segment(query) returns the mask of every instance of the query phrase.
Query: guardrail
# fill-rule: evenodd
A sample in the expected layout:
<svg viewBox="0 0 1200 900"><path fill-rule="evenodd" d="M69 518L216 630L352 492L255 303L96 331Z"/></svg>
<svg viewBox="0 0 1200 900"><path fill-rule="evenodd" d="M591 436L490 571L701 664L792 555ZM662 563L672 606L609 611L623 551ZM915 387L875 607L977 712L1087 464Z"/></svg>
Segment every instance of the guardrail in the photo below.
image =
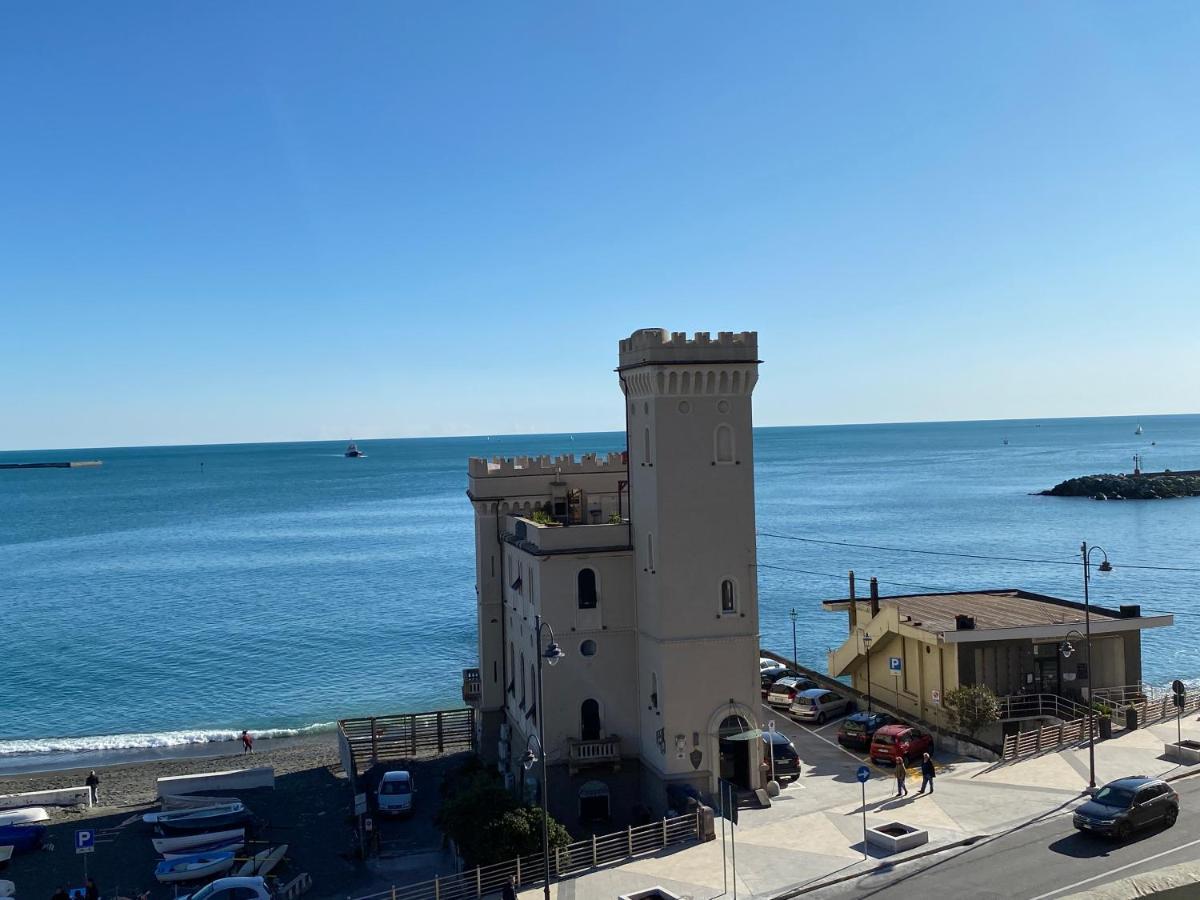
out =
<svg viewBox="0 0 1200 900"><path fill-rule="evenodd" d="M1080 741L1088 732L1088 716L1077 720L1056 725L1048 725L1037 729L1006 736L1004 740L1002 759L1008 760L1031 755ZM1091 716L1093 729L1096 729L1095 716Z"/></svg>
<svg viewBox="0 0 1200 900"><path fill-rule="evenodd" d="M692 813L569 844L551 852L551 879L575 875L606 863L652 853L667 847L699 840L703 834L703 809L698 808ZM394 886L384 891L356 897L351 900L467 900L500 891L512 876L518 886L540 883L544 877L544 856L538 853L405 886Z"/></svg>
<svg viewBox="0 0 1200 900"><path fill-rule="evenodd" d="M1088 708L1084 705L1058 695L1041 693L1035 694L1009 695L997 698L1000 720L1046 717L1057 718L1065 722L1085 718L1089 712Z"/></svg>
<svg viewBox="0 0 1200 900"><path fill-rule="evenodd" d="M352 780L377 762L476 749L475 712L472 708L339 720L338 731L342 762Z"/></svg>
<svg viewBox="0 0 1200 900"><path fill-rule="evenodd" d="M1144 701L1126 704L1127 707L1132 707L1137 713L1137 719L1139 726L1160 721L1175 715L1179 711L1173 701L1173 695L1167 694L1158 699ZM1200 709L1200 694L1190 694L1185 697L1182 713L1186 714Z"/></svg>

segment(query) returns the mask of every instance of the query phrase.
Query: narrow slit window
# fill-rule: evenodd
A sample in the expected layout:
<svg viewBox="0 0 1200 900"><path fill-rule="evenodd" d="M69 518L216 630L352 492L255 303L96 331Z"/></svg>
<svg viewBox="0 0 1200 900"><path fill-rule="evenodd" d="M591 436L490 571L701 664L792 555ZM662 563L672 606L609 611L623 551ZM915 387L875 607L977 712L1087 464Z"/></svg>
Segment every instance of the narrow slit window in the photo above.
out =
<svg viewBox="0 0 1200 900"><path fill-rule="evenodd" d="M717 463L732 463L734 459L734 438L732 428L726 424L720 424L716 430L714 440L714 458Z"/></svg>
<svg viewBox="0 0 1200 900"><path fill-rule="evenodd" d="M720 596L721 610L722 614L731 614L737 612L737 606L736 587L734 582L730 579L726 579L721 582Z"/></svg>

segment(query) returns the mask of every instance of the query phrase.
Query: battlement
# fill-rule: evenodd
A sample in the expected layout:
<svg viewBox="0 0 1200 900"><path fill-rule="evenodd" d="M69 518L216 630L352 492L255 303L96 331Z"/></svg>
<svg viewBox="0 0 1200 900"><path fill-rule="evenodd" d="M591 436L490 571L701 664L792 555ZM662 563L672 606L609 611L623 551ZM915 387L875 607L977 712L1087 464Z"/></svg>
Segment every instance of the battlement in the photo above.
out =
<svg viewBox="0 0 1200 900"><path fill-rule="evenodd" d="M497 457L490 459L473 457L468 460L468 477L476 478L493 476L575 474L600 473L622 473L628 468L621 452L610 452L602 456L596 453L584 454L577 459L573 454L563 454L556 456L544 455L535 457L523 456L508 458Z"/></svg>
<svg viewBox="0 0 1200 900"><path fill-rule="evenodd" d="M686 332L669 332L664 329L647 328L636 331L627 339L621 340L619 344L620 368L646 364L745 362L757 362L757 332L718 332L715 341L709 332L697 332L690 339Z"/></svg>

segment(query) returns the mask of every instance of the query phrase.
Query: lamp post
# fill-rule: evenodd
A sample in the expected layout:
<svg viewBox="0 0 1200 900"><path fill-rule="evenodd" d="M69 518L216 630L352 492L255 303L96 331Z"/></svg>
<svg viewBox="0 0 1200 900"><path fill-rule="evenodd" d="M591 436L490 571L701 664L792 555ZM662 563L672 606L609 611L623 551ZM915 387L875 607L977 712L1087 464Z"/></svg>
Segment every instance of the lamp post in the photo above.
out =
<svg viewBox="0 0 1200 900"><path fill-rule="evenodd" d="M1092 713L1094 676L1091 666L1092 650L1090 631L1090 602L1089 593L1090 571L1090 557L1093 552L1099 550L1104 557L1098 568L1100 572L1111 572L1113 568L1108 559L1106 552L1100 547L1089 547L1085 541L1080 544L1083 563L1083 576L1085 607L1085 641L1087 649L1088 699L1089 782L1089 789L1093 790L1096 786L1094 764L1094 717Z"/></svg>
<svg viewBox="0 0 1200 900"><path fill-rule="evenodd" d="M871 686L870 653L870 648L872 640L869 634L864 631L862 637L866 659L867 683L867 693L868 713L872 711Z"/></svg>
<svg viewBox="0 0 1200 900"><path fill-rule="evenodd" d="M554 665L566 655L555 641L553 631L550 625L542 620L540 615L535 617L535 627L538 655L537 678L538 731L536 735L540 753L535 755L527 742L527 748L523 760L526 771L530 770L540 754L541 770L540 799L543 816L542 829L542 837L544 864L544 892L545 900L550 900L550 869L548 819L547 754L545 748L545 730L546 708L544 703L542 670L544 661L549 665ZM549 633L549 641L543 650L542 641L543 628Z"/></svg>
<svg viewBox="0 0 1200 900"><path fill-rule="evenodd" d="M792 661L793 665L798 665L797 638L797 623L798 615L797 610L793 607L790 612L790 618L792 623L793 641L793 656Z"/></svg>

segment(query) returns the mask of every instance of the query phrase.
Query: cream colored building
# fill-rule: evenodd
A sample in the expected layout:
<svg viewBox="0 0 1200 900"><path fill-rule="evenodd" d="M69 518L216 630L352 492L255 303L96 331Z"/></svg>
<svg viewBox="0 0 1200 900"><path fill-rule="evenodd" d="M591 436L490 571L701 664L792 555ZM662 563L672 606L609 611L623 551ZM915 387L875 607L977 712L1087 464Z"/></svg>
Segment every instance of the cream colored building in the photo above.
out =
<svg viewBox="0 0 1200 900"><path fill-rule="evenodd" d="M550 773L550 811L565 822L628 818L640 807L655 816L667 809L667 784L685 783L711 795L720 776L756 788L761 778L762 743L754 736L759 700L758 639L751 395L758 377L757 338L754 332L688 335L644 328L621 342L617 374L625 405L627 451L603 456L469 460L469 496L475 509L479 672L469 671L464 690L480 711L481 747L515 786L536 789L537 766L527 773L519 764L543 715ZM556 665L543 669L544 710L537 705L538 616L567 655Z"/></svg>

